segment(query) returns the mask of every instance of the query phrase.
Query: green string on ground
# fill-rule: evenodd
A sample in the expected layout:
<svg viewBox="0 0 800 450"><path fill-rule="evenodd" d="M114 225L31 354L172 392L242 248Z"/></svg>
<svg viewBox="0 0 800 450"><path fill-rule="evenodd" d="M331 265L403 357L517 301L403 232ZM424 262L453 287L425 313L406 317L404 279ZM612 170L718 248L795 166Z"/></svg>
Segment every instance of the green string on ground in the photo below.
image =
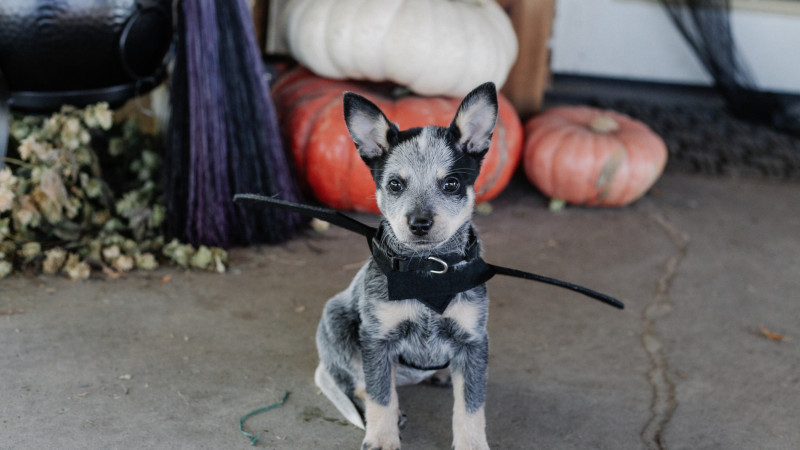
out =
<svg viewBox="0 0 800 450"><path fill-rule="evenodd" d="M244 422L249 418L253 416L267 411L275 408L283 406L290 393L289 391L286 391L283 397L280 402L255 410L241 417L239 424L239 428L240 432L246 436L251 439L250 444L251 446L255 446L260 436L261 432L257 433L255 435L244 430Z"/></svg>

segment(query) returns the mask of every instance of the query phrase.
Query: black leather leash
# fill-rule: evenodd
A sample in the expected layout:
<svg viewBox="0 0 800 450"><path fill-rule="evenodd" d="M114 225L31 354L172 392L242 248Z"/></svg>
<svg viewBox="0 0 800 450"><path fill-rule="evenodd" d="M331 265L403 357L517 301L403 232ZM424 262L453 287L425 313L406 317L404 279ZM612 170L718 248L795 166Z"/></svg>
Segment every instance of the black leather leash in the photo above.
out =
<svg viewBox="0 0 800 450"><path fill-rule="evenodd" d="M282 208L323 220L366 237L375 262L388 278L389 298L394 300L417 298L440 314L445 310L454 292L462 292L486 282L495 275L504 275L548 284L572 290L617 308L624 309L624 304L615 298L579 285L532 273L487 263L478 255L475 235L471 233L466 256L442 255L412 258L393 255L387 250L380 247L380 229L367 225L338 211L314 206L298 204L256 194L236 194L233 202L246 203L260 203L268 206ZM448 273L448 282L444 283L432 276L419 276L420 271L426 275ZM459 262L463 263L458 270L447 271L449 268Z"/></svg>

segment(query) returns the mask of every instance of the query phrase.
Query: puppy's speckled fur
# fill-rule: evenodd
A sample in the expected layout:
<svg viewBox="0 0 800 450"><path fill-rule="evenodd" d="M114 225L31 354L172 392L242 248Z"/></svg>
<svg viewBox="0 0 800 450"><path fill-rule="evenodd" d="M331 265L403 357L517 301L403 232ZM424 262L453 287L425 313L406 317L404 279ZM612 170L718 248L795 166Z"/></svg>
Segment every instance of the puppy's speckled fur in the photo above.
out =
<svg viewBox="0 0 800 450"><path fill-rule="evenodd" d="M487 449L484 413L488 355L487 319L489 302L484 284L457 294L441 315L417 300L389 300L386 277L371 259L357 273L349 287L327 301L317 332L317 344L320 360L314 379L322 391L352 423L367 430L362 449L400 449L398 422L401 417L396 390L397 386L416 383L433 377L441 384L443 373L435 369L449 364L454 389L453 444L454 449ZM383 217L382 245L399 255L424 256L434 253L464 251L469 235L475 195L474 186L483 156L488 150L497 115L497 99L494 84L488 83L478 87L463 100L450 127L430 126L401 131L372 103L356 94L346 93L344 103L347 126L361 156L370 169L376 184L376 198Z"/></svg>

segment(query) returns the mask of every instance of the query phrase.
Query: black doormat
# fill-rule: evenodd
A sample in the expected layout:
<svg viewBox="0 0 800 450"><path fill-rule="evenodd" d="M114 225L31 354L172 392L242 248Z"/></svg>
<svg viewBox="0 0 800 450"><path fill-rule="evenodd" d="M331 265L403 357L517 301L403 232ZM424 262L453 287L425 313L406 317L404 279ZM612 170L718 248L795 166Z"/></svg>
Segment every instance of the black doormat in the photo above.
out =
<svg viewBox="0 0 800 450"><path fill-rule="evenodd" d="M590 106L619 111L645 123L664 139L669 151L669 158L665 171L699 173L717 176L751 176L800 181L800 139L764 126L740 120L731 116L722 105L692 104L668 104L626 99L595 99L587 101Z"/></svg>

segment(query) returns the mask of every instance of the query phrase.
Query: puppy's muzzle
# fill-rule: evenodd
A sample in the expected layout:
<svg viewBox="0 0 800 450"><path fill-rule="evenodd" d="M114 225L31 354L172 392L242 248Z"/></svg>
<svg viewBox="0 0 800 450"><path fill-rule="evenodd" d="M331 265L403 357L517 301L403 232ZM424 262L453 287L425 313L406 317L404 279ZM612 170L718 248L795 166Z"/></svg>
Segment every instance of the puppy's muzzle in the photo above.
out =
<svg viewBox="0 0 800 450"><path fill-rule="evenodd" d="M414 235L419 236L424 236L428 234L433 226L433 220L430 216L414 215L410 215L408 218L408 223L410 230Z"/></svg>

